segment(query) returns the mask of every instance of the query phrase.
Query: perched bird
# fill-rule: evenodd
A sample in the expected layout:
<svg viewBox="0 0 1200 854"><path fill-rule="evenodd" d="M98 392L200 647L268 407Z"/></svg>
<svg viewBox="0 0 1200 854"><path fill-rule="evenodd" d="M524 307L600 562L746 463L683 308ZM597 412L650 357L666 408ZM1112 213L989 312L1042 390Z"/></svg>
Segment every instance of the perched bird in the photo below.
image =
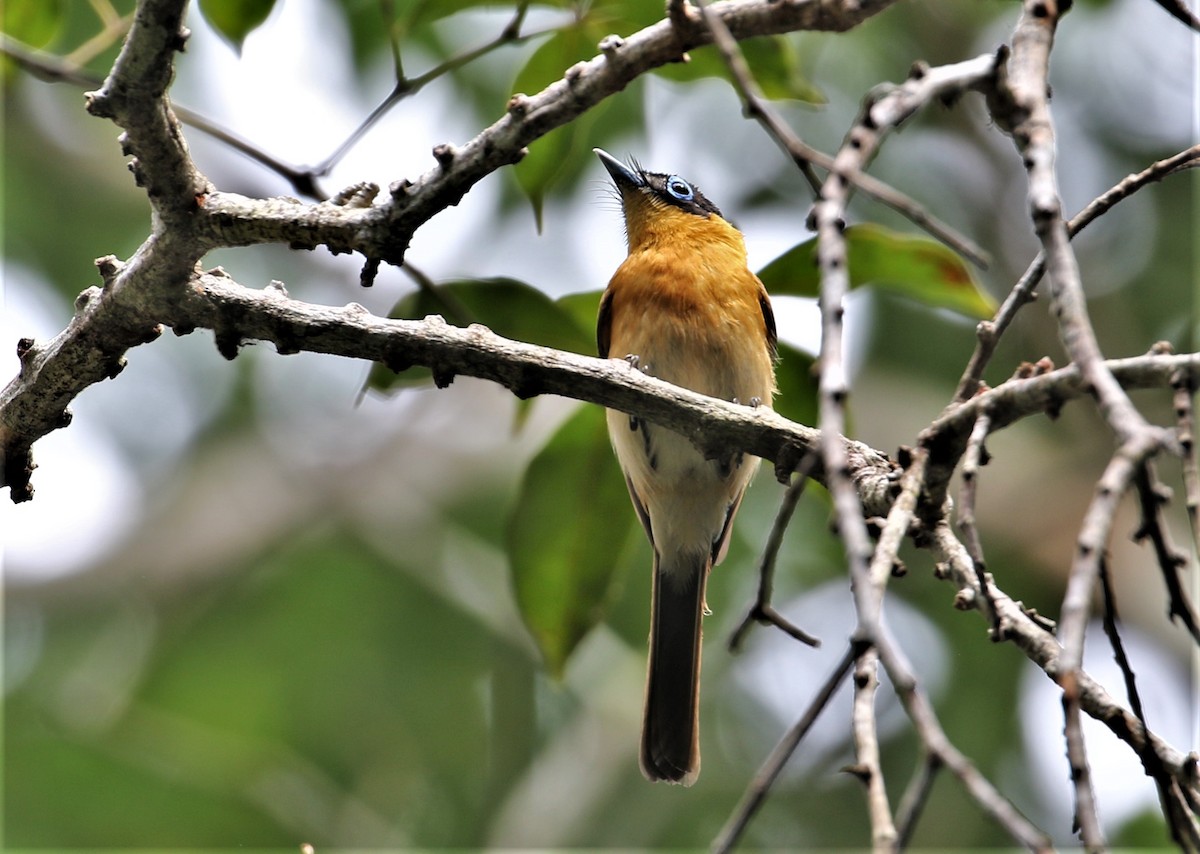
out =
<svg viewBox="0 0 1200 854"><path fill-rule="evenodd" d="M762 282L748 269L743 236L693 184L678 175L649 172L595 149L620 194L629 254L612 277L600 303L597 336L600 357L624 358L645 373L710 396L751 405L769 405L775 390L774 370L776 331L770 300ZM699 773L698 709L702 614L706 613L705 590L710 568L724 557L735 514L759 460L732 453L725 460L708 460L688 439L665 428L610 410L607 415L609 433L635 509L654 550L651 626L640 765L647 779L691 785Z"/></svg>

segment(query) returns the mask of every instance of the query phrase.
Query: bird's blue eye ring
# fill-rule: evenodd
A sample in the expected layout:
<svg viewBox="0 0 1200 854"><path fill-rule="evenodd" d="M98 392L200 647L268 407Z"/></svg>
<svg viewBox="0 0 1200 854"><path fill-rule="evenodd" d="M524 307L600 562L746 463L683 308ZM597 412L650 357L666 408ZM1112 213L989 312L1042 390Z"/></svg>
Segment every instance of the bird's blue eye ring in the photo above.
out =
<svg viewBox="0 0 1200 854"><path fill-rule="evenodd" d="M673 197L681 201L692 201L694 198L694 192L692 187L687 181L676 175L670 175L666 181L666 191Z"/></svg>

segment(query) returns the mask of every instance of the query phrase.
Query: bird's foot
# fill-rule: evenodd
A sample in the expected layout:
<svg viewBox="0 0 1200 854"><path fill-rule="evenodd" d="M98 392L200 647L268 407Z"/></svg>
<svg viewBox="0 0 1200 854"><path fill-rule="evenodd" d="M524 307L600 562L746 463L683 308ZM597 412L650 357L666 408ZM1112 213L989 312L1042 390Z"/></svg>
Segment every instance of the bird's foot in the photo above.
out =
<svg viewBox="0 0 1200 854"><path fill-rule="evenodd" d="M636 354L627 354L624 358L631 368L639 369L644 374L650 375L651 368L649 364L643 365L641 363L640 356Z"/></svg>

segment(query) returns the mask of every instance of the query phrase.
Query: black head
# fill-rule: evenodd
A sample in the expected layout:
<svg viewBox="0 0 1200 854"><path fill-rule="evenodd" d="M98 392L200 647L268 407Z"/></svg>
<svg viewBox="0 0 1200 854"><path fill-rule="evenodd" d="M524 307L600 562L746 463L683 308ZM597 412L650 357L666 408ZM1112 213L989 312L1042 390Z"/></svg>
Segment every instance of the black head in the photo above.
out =
<svg viewBox="0 0 1200 854"><path fill-rule="evenodd" d="M679 175L650 172L643 169L633 160L629 166L601 149L595 148L595 152L612 178L616 187L623 197L628 193L640 192L647 195L656 201L676 207L686 212L705 218L712 214L724 218L719 209L703 195L697 186Z"/></svg>

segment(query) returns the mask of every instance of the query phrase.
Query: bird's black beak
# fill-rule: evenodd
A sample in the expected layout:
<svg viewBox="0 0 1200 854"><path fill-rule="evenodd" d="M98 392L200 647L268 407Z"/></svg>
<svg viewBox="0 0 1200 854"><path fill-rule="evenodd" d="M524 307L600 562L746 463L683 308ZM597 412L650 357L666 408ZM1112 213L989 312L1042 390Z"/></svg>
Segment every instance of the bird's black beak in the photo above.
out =
<svg viewBox="0 0 1200 854"><path fill-rule="evenodd" d="M644 187L645 182L640 175L635 172L624 163L602 149L594 147L593 151L597 155L612 178L618 190L622 191Z"/></svg>

